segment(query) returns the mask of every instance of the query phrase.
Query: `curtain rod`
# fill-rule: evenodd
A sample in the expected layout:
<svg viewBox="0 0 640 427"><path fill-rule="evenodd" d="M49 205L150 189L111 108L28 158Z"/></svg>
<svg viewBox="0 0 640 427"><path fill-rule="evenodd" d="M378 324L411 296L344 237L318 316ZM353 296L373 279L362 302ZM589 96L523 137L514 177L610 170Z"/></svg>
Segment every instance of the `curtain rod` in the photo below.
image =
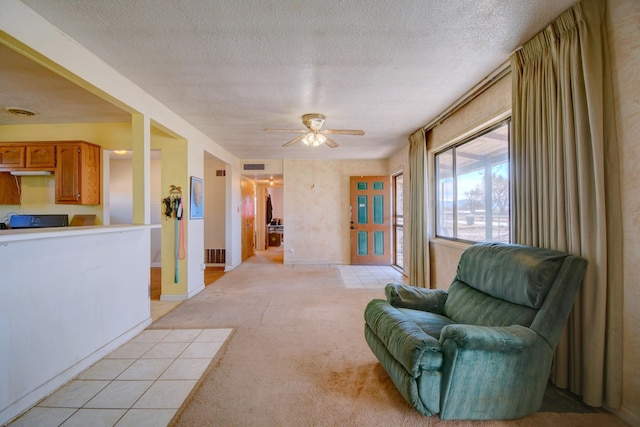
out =
<svg viewBox="0 0 640 427"><path fill-rule="evenodd" d="M448 118L497 82L505 76L510 73L510 62L508 59L496 69L457 100L443 112L434 119L422 127L427 132Z"/></svg>

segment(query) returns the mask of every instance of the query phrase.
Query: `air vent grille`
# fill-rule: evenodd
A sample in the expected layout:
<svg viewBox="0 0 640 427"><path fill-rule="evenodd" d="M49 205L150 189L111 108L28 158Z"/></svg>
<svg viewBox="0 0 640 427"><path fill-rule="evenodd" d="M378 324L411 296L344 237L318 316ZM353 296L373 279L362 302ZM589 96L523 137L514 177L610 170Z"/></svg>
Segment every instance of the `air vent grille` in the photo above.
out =
<svg viewBox="0 0 640 427"><path fill-rule="evenodd" d="M216 176L221 177L227 176L226 175L226 171L224 170L216 170Z"/></svg>
<svg viewBox="0 0 640 427"><path fill-rule="evenodd" d="M248 170L256 171L257 170L265 170L265 164L263 163L249 163L243 165L243 170L247 171Z"/></svg>

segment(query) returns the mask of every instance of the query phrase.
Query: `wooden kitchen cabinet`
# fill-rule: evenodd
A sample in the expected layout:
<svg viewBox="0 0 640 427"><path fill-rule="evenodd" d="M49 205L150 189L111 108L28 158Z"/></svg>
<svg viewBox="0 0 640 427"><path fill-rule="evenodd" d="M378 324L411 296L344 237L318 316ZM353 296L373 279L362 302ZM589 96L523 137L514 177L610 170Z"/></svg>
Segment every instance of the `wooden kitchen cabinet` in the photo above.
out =
<svg viewBox="0 0 640 427"><path fill-rule="evenodd" d="M49 143L36 144L26 143L13 143L15 144L0 145L0 170L4 171L21 170L33 170L54 171L56 166L56 145Z"/></svg>
<svg viewBox="0 0 640 427"><path fill-rule="evenodd" d="M101 174L101 147L85 142L77 141L75 142L58 142L56 148L56 158L57 164L55 172L56 178L56 203L67 204L78 204L93 205L100 204Z"/></svg>
<svg viewBox="0 0 640 427"><path fill-rule="evenodd" d="M10 170L18 168L25 168L25 145L0 145L0 170Z"/></svg>
<svg viewBox="0 0 640 427"><path fill-rule="evenodd" d="M40 144L36 145L26 145L26 151L25 166L27 169L44 170L55 170L56 166L56 146L52 144Z"/></svg>
<svg viewBox="0 0 640 427"><path fill-rule="evenodd" d="M12 176L9 172L0 172L0 205L20 205L21 203L20 197L21 185L21 177Z"/></svg>

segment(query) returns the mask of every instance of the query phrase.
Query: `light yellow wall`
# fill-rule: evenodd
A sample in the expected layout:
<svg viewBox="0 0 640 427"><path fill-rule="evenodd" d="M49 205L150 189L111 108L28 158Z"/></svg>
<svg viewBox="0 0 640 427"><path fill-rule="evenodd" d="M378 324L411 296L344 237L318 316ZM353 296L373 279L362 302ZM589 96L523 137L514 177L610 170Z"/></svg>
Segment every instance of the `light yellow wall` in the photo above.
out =
<svg viewBox="0 0 640 427"><path fill-rule="evenodd" d="M284 160L284 217L285 233L284 260L285 264L350 264L349 207L349 177L360 175L388 175L388 160L344 160L340 161L322 160Z"/></svg>
<svg viewBox="0 0 640 427"><path fill-rule="evenodd" d="M185 255L186 251L188 229L189 183L187 168L187 143L183 140L177 140L167 136L152 133L151 140L152 149L160 149L162 158L161 171L161 198L163 199L169 196L171 185L181 187L185 207L182 226L184 231ZM188 292L188 278L187 257L178 261L178 283L175 283L175 243L177 238L175 228L176 220L162 215L161 220L162 229L161 234L162 243L161 256L162 263L161 286L161 299L165 300L178 299L186 299ZM202 260L202 255L200 254L198 259Z"/></svg>
<svg viewBox="0 0 640 427"><path fill-rule="evenodd" d="M638 279L640 275L640 234L638 230L638 220L640 216L640 145L637 140L640 133L640 57L640 3L636 0L608 0L608 22L613 78L615 110L621 163L623 212L624 290L623 325L623 373L622 408L618 414L634 425L640 426L640 288Z"/></svg>

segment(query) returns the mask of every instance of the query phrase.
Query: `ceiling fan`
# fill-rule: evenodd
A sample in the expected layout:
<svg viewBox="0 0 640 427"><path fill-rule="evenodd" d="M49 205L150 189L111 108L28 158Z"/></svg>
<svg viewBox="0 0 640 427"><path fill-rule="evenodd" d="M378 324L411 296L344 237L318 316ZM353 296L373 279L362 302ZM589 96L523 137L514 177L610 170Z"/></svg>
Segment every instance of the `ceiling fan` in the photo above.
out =
<svg viewBox="0 0 640 427"><path fill-rule="evenodd" d="M302 122L308 128L304 130L296 129L276 129L268 128L263 130L269 132L288 132L301 133L303 134L283 144L283 148L289 146L301 141L306 145L313 146L318 146L325 144L331 148L335 148L340 145L330 138L325 135L330 134L353 135L363 135L366 133L362 130L330 129L322 130L321 129L325 122L325 115L313 113L302 115Z"/></svg>

